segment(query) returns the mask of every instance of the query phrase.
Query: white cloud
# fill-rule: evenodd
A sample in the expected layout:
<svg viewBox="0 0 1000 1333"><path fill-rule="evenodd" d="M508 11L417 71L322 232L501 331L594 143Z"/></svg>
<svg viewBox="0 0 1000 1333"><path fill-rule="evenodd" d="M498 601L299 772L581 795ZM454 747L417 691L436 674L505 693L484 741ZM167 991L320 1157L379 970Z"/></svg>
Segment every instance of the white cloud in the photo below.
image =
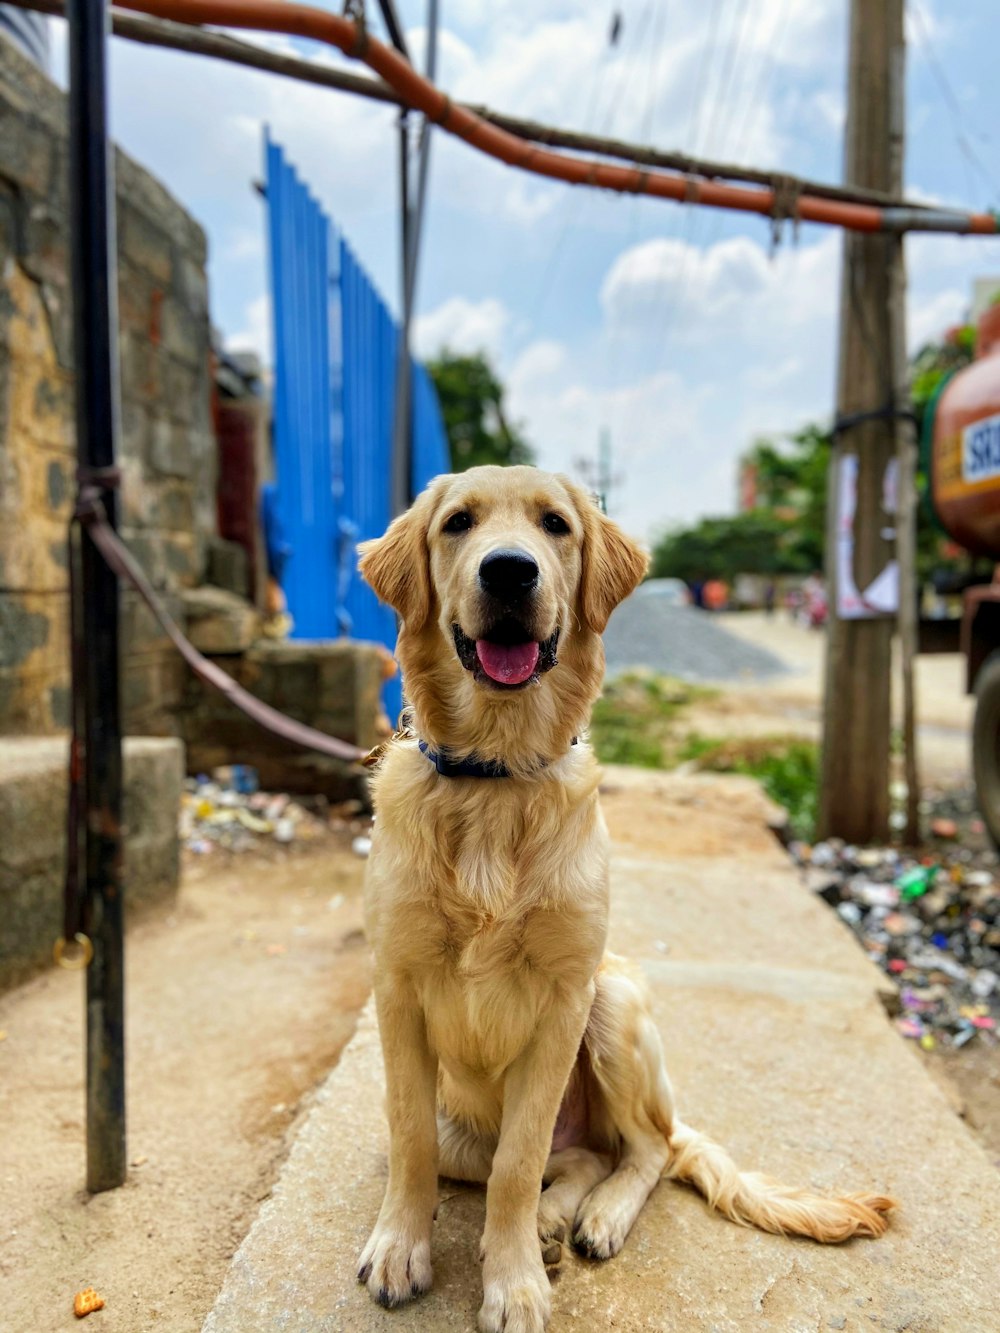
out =
<svg viewBox="0 0 1000 1333"><path fill-rule="evenodd" d="M560 375L566 370L569 358L565 346L553 340L540 340L529 345L516 358L507 376L508 388L515 394L527 395L533 392L542 391L551 383L554 377Z"/></svg>
<svg viewBox="0 0 1000 1333"><path fill-rule="evenodd" d="M733 506L735 459L757 433L780 432L829 413L833 407L840 235L808 228L771 258L762 220L582 192L508 169L435 130L425 247L421 262L421 314L415 329L418 352L487 350L509 385L511 415L522 420L544 463L565 468L596 450L599 431L611 429L617 467L626 477L616 496L616 512L635 532ZM476 0L448 0L440 36L439 82L451 95L527 117L808 175L837 178L847 32L845 0L675 0L624 4L625 28L618 46L609 48L607 0L538 0L530 7ZM209 230L212 313L233 344L270 354L264 207L251 185L262 176L261 129L265 122L394 307L398 281L397 117L395 109L204 59L114 42L111 85L114 133ZM908 242L910 340L934 335L962 313L974 275L1000 271L1000 241L918 237ZM971 0L959 17L944 0L921 0L938 37L948 37L948 71L979 82L978 125L996 121L997 105L983 32L992 0ZM909 128L907 172L929 198L950 199L961 185L935 131L943 110L919 60L911 63L919 93ZM241 38L338 66L343 58L317 44L245 32ZM415 0L401 0L413 51L422 64L424 12ZM64 54L63 24L55 23L57 60Z"/></svg>
<svg viewBox="0 0 1000 1333"><path fill-rule="evenodd" d="M719 497L720 462L714 451L701 449L703 395L686 384L681 374L664 370L618 387L594 384L581 377L566 349L547 343L528 350L514 368L508 381L510 415L523 424L543 467L581 477L595 463L601 431L612 427L612 471L616 482L612 494L611 511L637 535L646 538L665 519L713 508L731 508L731 496ZM683 466L671 466L670 460L684 459Z"/></svg>
<svg viewBox="0 0 1000 1333"><path fill-rule="evenodd" d="M969 307L969 292L961 288L951 288L939 292L932 298L918 306L910 302L907 311L907 347L913 353L930 341L940 341L942 334L950 327L962 321Z"/></svg>
<svg viewBox="0 0 1000 1333"><path fill-rule="evenodd" d="M680 340L701 342L714 340L722 330L730 338L751 333L758 337L780 338L783 329L830 317L835 307L835 283L839 246L836 236L829 232L812 245L782 245L773 257L757 242L745 236L731 238L703 249L678 239L661 239L644 242L625 251L614 261L601 287L600 301L610 327L630 336L653 337L667 322Z"/></svg>
<svg viewBox="0 0 1000 1333"><path fill-rule="evenodd" d="M510 321L510 313L501 301L492 297L476 302L457 296L449 299L435 309L417 318L414 323L414 346L418 357L432 357L445 348L457 353L469 353L484 352L496 359Z"/></svg>

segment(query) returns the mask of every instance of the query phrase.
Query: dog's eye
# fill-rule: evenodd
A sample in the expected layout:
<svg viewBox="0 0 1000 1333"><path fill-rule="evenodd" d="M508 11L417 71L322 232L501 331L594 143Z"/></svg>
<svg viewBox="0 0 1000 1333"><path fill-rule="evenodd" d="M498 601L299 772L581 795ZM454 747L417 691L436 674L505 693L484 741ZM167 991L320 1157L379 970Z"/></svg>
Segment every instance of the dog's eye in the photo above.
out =
<svg viewBox="0 0 1000 1333"><path fill-rule="evenodd" d="M544 515L542 519L542 525L550 534L557 535L567 535L570 531L570 527L562 516L554 512L549 512Z"/></svg>
<svg viewBox="0 0 1000 1333"><path fill-rule="evenodd" d="M447 519L443 526L443 532L450 534L460 533L469 530L473 525L473 520L471 514L467 511L459 511Z"/></svg>

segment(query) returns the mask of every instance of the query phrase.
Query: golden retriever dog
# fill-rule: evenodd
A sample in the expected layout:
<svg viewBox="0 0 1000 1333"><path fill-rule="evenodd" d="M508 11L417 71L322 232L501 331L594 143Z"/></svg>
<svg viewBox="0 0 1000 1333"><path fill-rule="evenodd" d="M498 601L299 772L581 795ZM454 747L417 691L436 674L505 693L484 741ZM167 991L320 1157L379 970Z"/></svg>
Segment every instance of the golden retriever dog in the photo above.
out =
<svg viewBox="0 0 1000 1333"><path fill-rule="evenodd" d="M363 545L360 572L402 619L397 649L408 698L408 726L387 748L373 779L376 822L366 881L366 926L375 955L375 995L386 1074L390 1142L388 1185L357 1274L379 1304L392 1308L429 1289L438 1176L486 1183L486 1221L481 1243L484 1296L478 1322L483 1333L539 1333L550 1318L550 1286L544 1261L556 1259L564 1237L593 1260L618 1253L649 1194L664 1175L692 1183L724 1215L739 1223L828 1242L883 1234L892 1201L872 1194L828 1199L739 1171L723 1149L679 1120L640 977L605 949L609 905L608 838L598 801L599 769L584 736L605 670L601 636L612 610L641 582L647 557L573 482L526 467L482 467L436 480L381 538Z"/></svg>

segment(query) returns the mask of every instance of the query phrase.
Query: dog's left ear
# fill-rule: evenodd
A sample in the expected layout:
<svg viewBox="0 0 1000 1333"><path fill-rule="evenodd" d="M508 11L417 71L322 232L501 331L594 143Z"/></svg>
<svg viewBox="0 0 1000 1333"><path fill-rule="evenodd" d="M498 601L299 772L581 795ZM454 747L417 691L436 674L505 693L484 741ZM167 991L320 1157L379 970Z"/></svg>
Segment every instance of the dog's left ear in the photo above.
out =
<svg viewBox="0 0 1000 1333"><path fill-rule="evenodd" d="M369 540L359 544L359 571L381 601L393 607L400 615L407 629L420 630L430 615L430 585L427 531L430 508L429 493L425 491L410 509L395 519L381 538Z"/></svg>
<svg viewBox="0 0 1000 1333"><path fill-rule="evenodd" d="M587 493L566 478L560 478L573 497L584 527L582 558L581 599L582 614L589 627L597 633L602 633L614 608L630 594L642 580L648 568L649 558L646 552L622 531L620 527L600 511Z"/></svg>

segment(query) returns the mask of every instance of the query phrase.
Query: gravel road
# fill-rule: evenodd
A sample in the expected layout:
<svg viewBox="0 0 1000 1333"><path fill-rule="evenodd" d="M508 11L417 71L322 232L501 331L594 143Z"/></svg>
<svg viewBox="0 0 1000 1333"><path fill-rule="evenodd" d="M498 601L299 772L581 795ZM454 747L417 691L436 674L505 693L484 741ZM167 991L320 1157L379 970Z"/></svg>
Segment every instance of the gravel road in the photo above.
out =
<svg viewBox="0 0 1000 1333"><path fill-rule="evenodd" d="M716 622L713 614L692 607L671 605L663 598L640 590L618 607L612 616L604 636L608 674L614 675L637 666L687 680L703 682L742 682L771 679L789 673L786 665L774 654L733 635Z"/></svg>

